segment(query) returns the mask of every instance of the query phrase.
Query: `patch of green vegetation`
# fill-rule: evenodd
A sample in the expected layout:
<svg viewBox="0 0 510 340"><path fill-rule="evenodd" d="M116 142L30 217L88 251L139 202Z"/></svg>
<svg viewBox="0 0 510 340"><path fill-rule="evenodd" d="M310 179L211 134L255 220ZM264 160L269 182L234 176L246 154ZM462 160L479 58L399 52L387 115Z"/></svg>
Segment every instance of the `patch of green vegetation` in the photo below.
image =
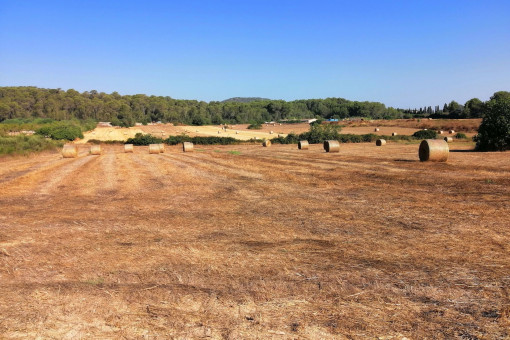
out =
<svg viewBox="0 0 510 340"><path fill-rule="evenodd" d="M241 152L239 151L231 150L233 151L228 151L229 154L236 155L241 155Z"/></svg>
<svg viewBox="0 0 510 340"><path fill-rule="evenodd" d="M0 155L26 155L31 153L43 151L48 150L54 150L58 148L63 146L63 142L44 138L44 137L36 135L31 136L21 135L13 136L0 137Z"/></svg>
<svg viewBox="0 0 510 340"><path fill-rule="evenodd" d="M463 133L459 133L461 132L457 133L454 137L457 139L468 139L466 135Z"/></svg>
<svg viewBox="0 0 510 340"><path fill-rule="evenodd" d="M250 124L247 128L248 129L262 129L262 125L259 123L252 123L254 124Z"/></svg>
<svg viewBox="0 0 510 340"><path fill-rule="evenodd" d="M86 284L92 285L96 286L104 284L104 278L100 277L98 277L94 279L90 279L83 281Z"/></svg>
<svg viewBox="0 0 510 340"><path fill-rule="evenodd" d="M418 130L420 131L416 131L412 136L417 139L436 139L437 137L437 132L433 130Z"/></svg>

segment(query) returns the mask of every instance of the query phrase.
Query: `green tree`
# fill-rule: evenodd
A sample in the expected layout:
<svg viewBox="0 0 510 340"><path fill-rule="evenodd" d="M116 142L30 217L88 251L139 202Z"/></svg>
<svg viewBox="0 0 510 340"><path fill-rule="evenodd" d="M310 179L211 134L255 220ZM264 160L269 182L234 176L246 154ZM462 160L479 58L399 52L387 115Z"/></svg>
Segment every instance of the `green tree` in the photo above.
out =
<svg viewBox="0 0 510 340"><path fill-rule="evenodd" d="M481 151L498 151L510 150L510 96L500 95L498 91L485 106L484 104L483 116L484 116L475 139L477 143L476 148Z"/></svg>
<svg viewBox="0 0 510 340"><path fill-rule="evenodd" d="M476 118L481 117L483 109L483 103L480 99L476 98L472 98L465 103L464 108L464 116L467 118Z"/></svg>

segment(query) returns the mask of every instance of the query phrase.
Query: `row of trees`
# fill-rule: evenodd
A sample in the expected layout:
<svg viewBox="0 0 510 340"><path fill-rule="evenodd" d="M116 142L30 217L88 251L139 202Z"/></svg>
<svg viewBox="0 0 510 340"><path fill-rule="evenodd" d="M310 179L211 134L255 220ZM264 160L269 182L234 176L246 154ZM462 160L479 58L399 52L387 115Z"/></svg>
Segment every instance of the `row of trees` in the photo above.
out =
<svg viewBox="0 0 510 340"><path fill-rule="evenodd" d="M351 117L366 117L378 119L410 118L414 116L425 116L428 112L416 112L388 107L378 102L365 102L351 101L341 98L299 100L288 102L281 100L271 100L263 99L247 102L232 101L216 102L207 102L192 100L177 100L170 97L138 95L121 95L116 92L110 94L94 91L79 92L72 89L65 91L58 89L45 89L33 87L0 87L0 122L6 119L44 117L58 120L79 119L93 119L97 121L111 121L114 125L131 126L137 122L146 123L158 121L197 125L220 124L250 123L286 119L317 118L332 118L341 119Z"/></svg>

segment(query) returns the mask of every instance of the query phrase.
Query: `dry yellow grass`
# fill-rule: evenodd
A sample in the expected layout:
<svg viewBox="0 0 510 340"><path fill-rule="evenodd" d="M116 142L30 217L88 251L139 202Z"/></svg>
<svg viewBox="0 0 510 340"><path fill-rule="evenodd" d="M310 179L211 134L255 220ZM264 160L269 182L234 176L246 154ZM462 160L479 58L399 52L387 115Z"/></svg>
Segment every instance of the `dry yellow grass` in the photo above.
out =
<svg viewBox="0 0 510 340"><path fill-rule="evenodd" d="M311 145L305 154L293 145L273 145L270 153L259 146L202 146L193 153L182 153L181 146L168 147L167 152L157 157L147 154L147 147L136 147L133 154L124 154L122 146L104 146L102 157L86 157L89 148L81 145L77 159L62 159L59 152L3 159L0 165L0 338L91 338L332 339L505 339L509 336L510 210L510 153L467 153L468 144L453 142L448 163L423 163L418 160L417 145L391 143L382 148L369 144L342 144L342 153L325 153L321 145Z"/></svg>

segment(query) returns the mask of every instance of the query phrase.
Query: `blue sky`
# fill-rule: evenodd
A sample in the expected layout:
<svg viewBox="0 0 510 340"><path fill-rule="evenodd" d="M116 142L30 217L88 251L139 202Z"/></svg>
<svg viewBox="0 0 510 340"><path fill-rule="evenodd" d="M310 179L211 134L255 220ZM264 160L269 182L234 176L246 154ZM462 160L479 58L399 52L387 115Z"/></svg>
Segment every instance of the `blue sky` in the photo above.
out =
<svg viewBox="0 0 510 340"><path fill-rule="evenodd" d="M180 99L221 100L236 96L255 96L286 100L333 97L384 102L387 106L402 108L441 105L452 100L463 103L474 96L486 101L496 90L510 91L510 1L287 1L8 1L0 0L0 86L35 86L49 88L104 91L108 93L162 95Z"/></svg>

